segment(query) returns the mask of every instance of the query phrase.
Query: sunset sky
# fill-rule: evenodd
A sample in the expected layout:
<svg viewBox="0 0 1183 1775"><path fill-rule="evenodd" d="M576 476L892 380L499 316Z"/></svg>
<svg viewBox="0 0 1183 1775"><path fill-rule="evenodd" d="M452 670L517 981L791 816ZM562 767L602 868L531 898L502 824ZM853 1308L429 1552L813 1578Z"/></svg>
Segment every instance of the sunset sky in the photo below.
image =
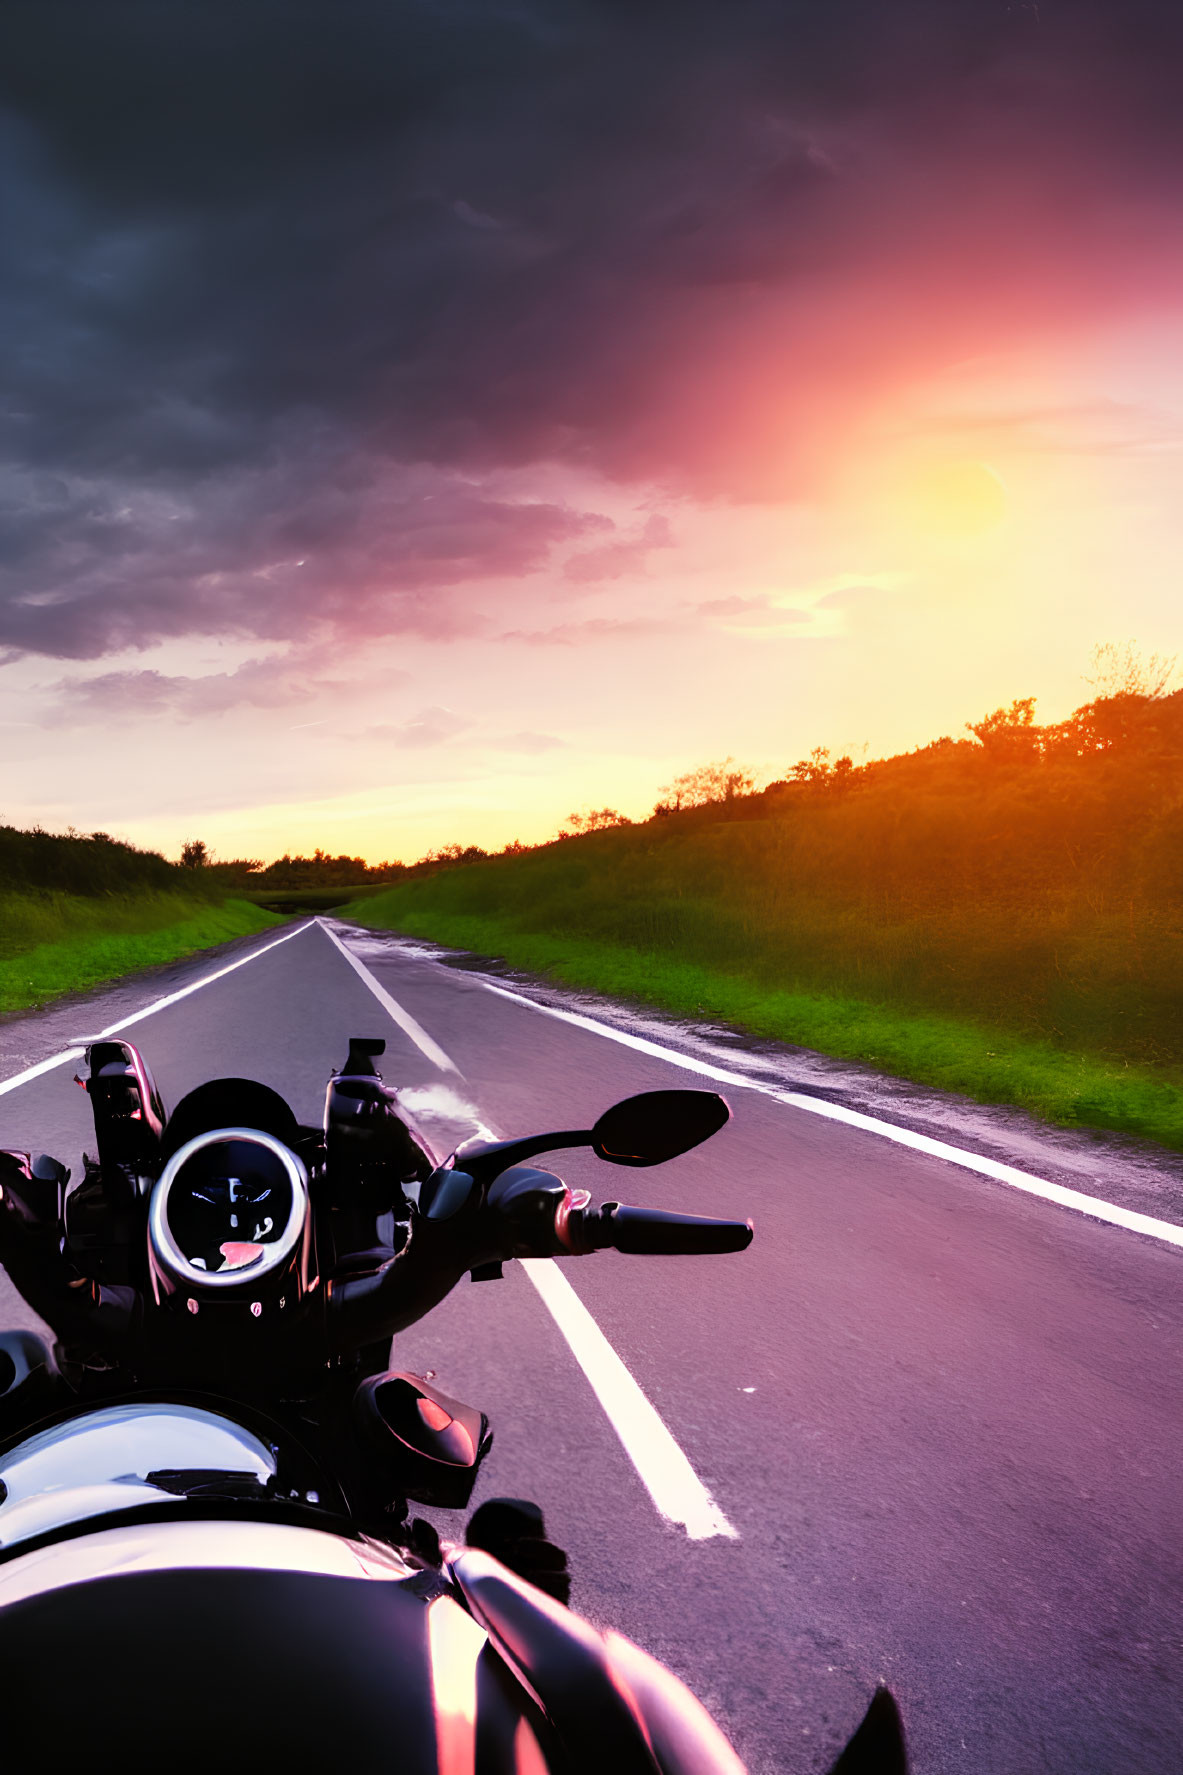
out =
<svg viewBox="0 0 1183 1775"><path fill-rule="evenodd" d="M172 854L197 835L225 858L322 847L409 861L437 843L534 841L589 805L643 816L674 774L729 753L769 779L817 744L862 759L922 744L1022 695L1055 720L1086 699L1094 645L1135 640L1146 653L1183 651L1183 9L1165 0L826 0L669 0L6 0L0 47L0 823L104 830Z"/></svg>

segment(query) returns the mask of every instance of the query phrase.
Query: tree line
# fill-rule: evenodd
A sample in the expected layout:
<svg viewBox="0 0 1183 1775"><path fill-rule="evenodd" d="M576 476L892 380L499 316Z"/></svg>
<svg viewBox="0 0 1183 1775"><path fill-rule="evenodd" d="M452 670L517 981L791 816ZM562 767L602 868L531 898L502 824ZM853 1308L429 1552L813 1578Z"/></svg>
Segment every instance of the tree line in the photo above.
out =
<svg viewBox="0 0 1183 1775"><path fill-rule="evenodd" d="M1090 699L1062 721L1042 725L1036 718L1036 698L1022 696L965 725L963 738L946 735L908 754L860 763L820 745L760 789L755 771L730 757L691 768L662 787L648 821L682 817L731 820L773 817L801 801L838 798L903 778L917 784L941 765L971 771L1042 769L1085 780L1100 759L1128 759L1146 776L1171 775L1183 765L1183 692L1171 692L1176 662L1155 654L1143 659L1134 645L1109 643L1094 649ZM390 858L371 865L363 858L316 848L310 856L288 853L266 864L260 857L220 860L200 837L185 841L179 865L101 832L58 834L0 826L0 884L10 889L58 890L88 895L177 886L178 877L204 895L240 888L289 890L379 885L413 875L537 849L515 839L494 852L472 843L453 842L433 848L411 864ZM613 807L572 810L548 845L637 824Z"/></svg>

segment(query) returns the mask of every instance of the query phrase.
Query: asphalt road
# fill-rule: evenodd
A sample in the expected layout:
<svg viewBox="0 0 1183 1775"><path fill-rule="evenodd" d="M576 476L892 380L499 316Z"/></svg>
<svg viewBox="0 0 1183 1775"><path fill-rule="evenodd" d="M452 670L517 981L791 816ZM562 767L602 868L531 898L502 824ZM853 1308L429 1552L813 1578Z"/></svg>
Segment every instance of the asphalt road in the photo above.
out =
<svg viewBox="0 0 1183 1775"><path fill-rule="evenodd" d="M1016 1192L926 1154L740 1088L729 1127L699 1151L651 1172L614 1171L581 1154L554 1161L571 1183L659 1206L754 1217L758 1236L748 1253L713 1259L641 1259L603 1253L562 1267L738 1535L695 1540L662 1519L538 1292L516 1265L501 1283L462 1284L428 1320L397 1340L396 1357L488 1412L498 1435L477 1495L530 1495L572 1557L575 1607L637 1639L686 1679L724 1725L753 1772L824 1770L884 1677L905 1713L917 1773L1161 1775L1183 1765L1183 1486L1180 1469L1183 1252ZM313 926L131 1028L170 1102L215 1073L254 1075L284 1092L301 1119L318 1119L327 1075L354 1033L386 1036L385 1077L410 1089L438 1139L484 1124L505 1134L588 1124L605 1105L634 1091L696 1082L679 1066L490 991L487 979L380 938L356 939L364 964L460 1071L442 1072L394 1022L320 927ZM5 1077L260 944L4 1027L0 1063ZM88 1102L63 1064L0 1096L0 1145L36 1145L74 1162L88 1135ZM5 1282L0 1312L8 1323L33 1321Z"/></svg>

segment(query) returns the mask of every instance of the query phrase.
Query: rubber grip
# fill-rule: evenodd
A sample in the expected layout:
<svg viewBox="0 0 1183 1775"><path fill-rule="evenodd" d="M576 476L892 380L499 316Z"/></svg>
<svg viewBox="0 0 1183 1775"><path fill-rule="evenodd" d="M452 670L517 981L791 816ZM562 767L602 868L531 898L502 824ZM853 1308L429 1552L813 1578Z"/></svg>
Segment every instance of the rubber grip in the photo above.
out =
<svg viewBox="0 0 1183 1775"><path fill-rule="evenodd" d="M723 1220L618 1204L606 1204L601 1211L601 1238L607 1233L607 1244L619 1251L630 1254L681 1255L727 1253L746 1249L753 1240L753 1228L750 1221Z"/></svg>

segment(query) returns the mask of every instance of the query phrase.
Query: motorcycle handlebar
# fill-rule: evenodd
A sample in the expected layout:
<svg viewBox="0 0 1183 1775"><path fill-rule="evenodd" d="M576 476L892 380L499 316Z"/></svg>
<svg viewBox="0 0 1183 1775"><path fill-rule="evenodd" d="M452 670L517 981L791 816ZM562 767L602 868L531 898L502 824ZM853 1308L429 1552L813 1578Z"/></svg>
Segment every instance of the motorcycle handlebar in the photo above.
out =
<svg viewBox="0 0 1183 1775"><path fill-rule="evenodd" d="M628 1254L665 1255L714 1254L741 1251L749 1246L754 1235L751 1221L723 1220L608 1202L597 1209L575 1209L569 1219L572 1248L588 1251L609 1248Z"/></svg>

